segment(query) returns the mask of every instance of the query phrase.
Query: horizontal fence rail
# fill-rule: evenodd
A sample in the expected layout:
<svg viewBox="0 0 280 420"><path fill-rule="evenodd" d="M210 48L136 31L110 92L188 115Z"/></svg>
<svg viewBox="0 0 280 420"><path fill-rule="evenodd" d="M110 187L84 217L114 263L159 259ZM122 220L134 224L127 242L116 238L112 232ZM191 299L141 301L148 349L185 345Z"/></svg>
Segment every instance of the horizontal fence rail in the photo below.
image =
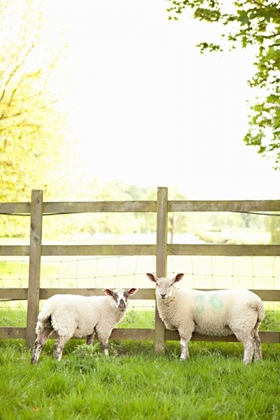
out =
<svg viewBox="0 0 280 420"><path fill-rule="evenodd" d="M278 212L280 215L280 200L190 200L169 200L167 206L168 212L245 212ZM157 212L157 201L106 201L86 202L43 202L43 215L68 214L80 213L109 212ZM31 202L25 203L0 203L0 214L12 215L15 214L21 214L30 215L31 207Z"/></svg>
<svg viewBox="0 0 280 420"><path fill-rule="evenodd" d="M40 288L39 295L40 300L43 300L47 299L55 294L74 294L86 296L104 296L103 290L99 288ZM0 300L4 301L23 300L27 300L28 288L5 288L0 290ZM250 289L261 298L264 302L271 302L280 301L280 290L260 289ZM129 300L155 300L155 290L148 288L143 288L138 291L136 296L131 296ZM204 289L195 289L197 290L210 291L214 289L202 288Z"/></svg>
<svg viewBox="0 0 280 420"><path fill-rule="evenodd" d="M25 339L28 347L32 347L35 337L35 327L39 310L39 301L49 298L54 294L73 293L87 296L96 295L103 295L102 289L94 288L44 288L40 286L40 265L42 256L156 256L156 276L165 276L167 272L167 257L172 255L181 256L280 256L280 245L243 245L221 244L167 244L167 229L168 213L177 212L250 212L254 214L280 214L280 200L236 200L232 201L168 200L168 193L167 188L162 187L157 190L157 201L113 201L85 202L43 202L43 192L39 190L32 190L31 202L23 203L0 203L0 215L19 215L30 217L30 245L0 245L0 257L9 256L29 257L29 283L27 288L6 288L0 289L0 301L27 300L27 327L0 327L0 338L18 338ZM43 217L51 217L59 214L100 213L104 212L114 213L129 212L147 212L156 213L157 219L156 244L112 245L42 245L42 223ZM155 316L155 329L127 329L117 328L112 331L111 339L136 340L153 340L155 345L155 350L158 354L164 350L164 344L166 340L179 340L178 332L165 329L156 309ZM280 290L260 290L252 290L266 302L280 302ZM155 300L155 290L142 288L130 299L141 300ZM233 335L226 337L212 337L200 335L195 333L191 340L200 341L237 341ZM262 342L271 343L280 343L280 332L262 332L260 334Z"/></svg>
<svg viewBox="0 0 280 420"><path fill-rule="evenodd" d="M280 245L242 245L198 244L185 245L183 244L166 244L166 255L189 256L197 255L200 256L280 256ZM41 256L48 256L110 256L131 256L135 255L139 256L156 255L157 245L146 245L141 245L41 245ZM27 245L0 245L0 256L29 256L31 248Z"/></svg>

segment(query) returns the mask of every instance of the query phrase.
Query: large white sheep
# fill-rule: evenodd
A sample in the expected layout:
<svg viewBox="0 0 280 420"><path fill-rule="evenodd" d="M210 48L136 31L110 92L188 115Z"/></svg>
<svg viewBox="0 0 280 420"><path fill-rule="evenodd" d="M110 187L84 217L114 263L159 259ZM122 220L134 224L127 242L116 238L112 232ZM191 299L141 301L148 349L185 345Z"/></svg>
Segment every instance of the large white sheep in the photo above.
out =
<svg viewBox="0 0 280 420"><path fill-rule="evenodd" d="M185 361L189 356L188 344L194 332L211 336L226 336L234 334L244 347L244 355L243 362L246 364L251 362L254 356L256 360L262 359L262 354L261 343L258 332L259 326L264 317L264 308L262 300L254 293L245 289L238 289L211 291L202 291L191 289L182 289L178 290L174 284L181 280L184 274L179 273L172 279L164 277L158 278L153 274L147 273L148 278L156 283L156 298L159 314L166 327L171 330L178 330L180 336L181 352L180 358Z"/></svg>
<svg viewBox="0 0 280 420"><path fill-rule="evenodd" d="M81 338L86 337L86 342L88 345L92 344L95 334L96 333L103 346L104 354L108 356L108 341L113 329L124 317L127 307L128 297L138 291L135 287L127 290L121 289L109 290L111 289L104 289L106 296L92 296L88 297L77 295L61 295L57 294L46 300L40 313L39 314L36 329L37 336L34 345L31 363L34 364L38 362L42 348L49 336L55 331L59 337L54 346L53 355L57 360L61 360L63 348L68 340L72 338Z"/></svg>

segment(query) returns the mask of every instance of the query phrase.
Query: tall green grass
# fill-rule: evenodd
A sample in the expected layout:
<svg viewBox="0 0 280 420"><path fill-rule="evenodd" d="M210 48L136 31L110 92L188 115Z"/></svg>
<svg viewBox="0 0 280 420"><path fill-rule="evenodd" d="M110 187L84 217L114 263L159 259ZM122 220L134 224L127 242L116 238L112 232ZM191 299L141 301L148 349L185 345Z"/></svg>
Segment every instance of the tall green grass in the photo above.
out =
<svg viewBox="0 0 280 420"><path fill-rule="evenodd" d="M242 362L242 347L237 343L224 344L200 343L190 343L191 358L186 362L179 361L178 343L167 343L165 356L154 356L153 342L114 342L110 349L111 355L106 359L97 343L89 347L74 340L67 343L62 361L58 362L51 357L53 341L46 344L46 349L36 366L30 364L31 351L26 349L23 340L0 340L0 418L5 420L46 419L120 419L124 420L161 419L166 420L189 419L193 420L208 419L279 419L280 413L279 387L280 383L280 368L279 345L264 345L264 361L244 366Z"/></svg>
<svg viewBox="0 0 280 420"><path fill-rule="evenodd" d="M242 362L243 350L241 343L214 343L190 342L190 359L186 362L179 361L180 347L179 342L166 342L165 355L155 356L153 342L131 341L110 341L110 356L106 358L98 341L88 348L83 340L71 340L66 344L61 362L56 361L52 355L54 340L50 339L43 348L38 365L30 365L31 349L26 349L24 340L0 340L0 419L7 420L51 419L138 420L147 419L170 420L255 419L264 419L275 420L280 418L280 344L263 344L263 361L244 366ZM153 328L153 311L136 311L131 309L119 326ZM23 311L17 315L11 310L6 313L6 323L25 322L26 315Z"/></svg>

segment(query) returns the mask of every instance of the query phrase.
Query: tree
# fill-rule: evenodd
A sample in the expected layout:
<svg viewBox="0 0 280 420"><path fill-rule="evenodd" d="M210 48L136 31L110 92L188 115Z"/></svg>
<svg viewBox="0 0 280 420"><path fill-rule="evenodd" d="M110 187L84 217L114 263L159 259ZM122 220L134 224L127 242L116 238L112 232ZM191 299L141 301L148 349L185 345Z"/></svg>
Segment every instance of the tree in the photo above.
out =
<svg viewBox="0 0 280 420"><path fill-rule="evenodd" d="M179 15L186 9L192 12L193 17L198 20L208 22L217 25L221 28L221 44L216 44L203 41L199 44L202 53L206 50L213 51L223 51L226 45L230 48L236 48L239 43L243 48L254 46L257 50L255 63L256 73L248 83L252 88L256 88L259 93L255 103L251 104L250 127L244 138L247 145L256 146L260 154L272 159L274 168L280 169L280 9L279 2L274 0L240 0L223 2L219 0L184 0L180 1L166 0L171 4L168 9L169 19L177 20Z"/></svg>
<svg viewBox="0 0 280 420"><path fill-rule="evenodd" d="M0 6L1 43L0 50L0 201L29 201L32 189L44 189L44 198L61 196L67 185L69 150L75 140L69 129L69 125L60 105L60 101L63 96L62 84L57 81L59 64L63 58L63 53L65 49L65 42L56 29L51 29L46 4L43 0L2 0ZM28 218L7 216L0 217L0 234L9 236L23 234L28 234L29 229Z"/></svg>
<svg viewBox="0 0 280 420"><path fill-rule="evenodd" d="M53 77L63 46L58 37L56 44L50 42L47 16L43 1L37 0L2 0L0 8L1 41L0 52L0 182L1 186L0 199L6 201L30 200L30 192L32 188L43 188L47 195L51 186L55 188L58 172L55 168L60 169L61 153L68 149L63 141L66 122L57 104L61 96L51 88Z"/></svg>

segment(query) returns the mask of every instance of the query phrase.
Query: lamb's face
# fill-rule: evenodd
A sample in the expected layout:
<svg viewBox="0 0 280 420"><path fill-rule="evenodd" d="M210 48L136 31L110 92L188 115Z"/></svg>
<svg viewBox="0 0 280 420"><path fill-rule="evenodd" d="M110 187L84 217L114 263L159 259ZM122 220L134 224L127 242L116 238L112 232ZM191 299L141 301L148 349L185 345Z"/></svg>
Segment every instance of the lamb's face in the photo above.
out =
<svg viewBox="0 0 280 420"><path fill-rule="evenodd" d="M176 291L175 287L173 287L174 283L178 281L182 278L184 274L180 273L176 275L173 279L170 279L166 277L157 278L154 274L148 273L147 274L148 278L152 281L156 283L156 293L158 298L163 299L167 299L171 297L174 293Z"/></svg>
<svg viewBox="0 0 280 420"><path fill-rule="evenodd" d="M109 296L111 296L115 303L117 310L118 308L121 312L125 311L127 307L127 303L129 296L137 292L138 289L134 288L132 288L128 290L122 289L114 289L116 290L112 291L109 289L104 289L105 294Z"/></svg>

